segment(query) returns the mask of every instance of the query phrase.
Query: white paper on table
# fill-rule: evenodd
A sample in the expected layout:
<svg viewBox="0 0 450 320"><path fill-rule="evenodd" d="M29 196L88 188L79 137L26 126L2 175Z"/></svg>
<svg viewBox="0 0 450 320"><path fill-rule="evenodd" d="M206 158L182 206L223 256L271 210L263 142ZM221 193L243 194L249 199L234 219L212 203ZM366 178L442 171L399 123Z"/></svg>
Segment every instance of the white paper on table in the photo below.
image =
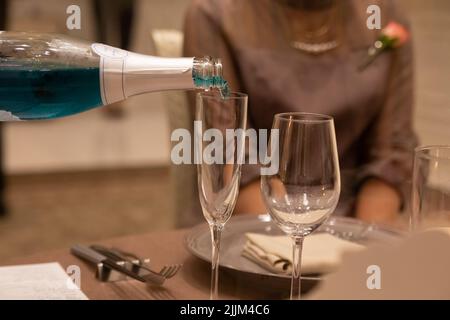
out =
<svg viewBox="0 0 450 320"><path fill-rule="evenodd" d="M18 299L23 300L86 300L88 299L82 291L75 285L70 277L66 273L59 263L53 262L51 263L37 264L10 266L0 267L0 300L14 300Z"/></svg>

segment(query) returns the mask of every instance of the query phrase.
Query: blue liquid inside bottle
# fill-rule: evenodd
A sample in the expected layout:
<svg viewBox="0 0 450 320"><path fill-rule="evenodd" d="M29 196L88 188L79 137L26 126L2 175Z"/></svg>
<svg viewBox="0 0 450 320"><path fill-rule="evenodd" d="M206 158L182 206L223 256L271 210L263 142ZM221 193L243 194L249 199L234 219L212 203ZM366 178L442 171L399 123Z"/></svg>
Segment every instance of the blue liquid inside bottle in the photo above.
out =
<svg viewBox="0 0 450 320"><path fill-rule="evenodd" d="M99 68L89 67L41 66L37 67L25 66L19 67L12 65L7 66L0 66L0 110L4 110L10 112L15 116L23 120L32 120L57 118L82 112L96 107L102 105L100 89Z"/></svg>

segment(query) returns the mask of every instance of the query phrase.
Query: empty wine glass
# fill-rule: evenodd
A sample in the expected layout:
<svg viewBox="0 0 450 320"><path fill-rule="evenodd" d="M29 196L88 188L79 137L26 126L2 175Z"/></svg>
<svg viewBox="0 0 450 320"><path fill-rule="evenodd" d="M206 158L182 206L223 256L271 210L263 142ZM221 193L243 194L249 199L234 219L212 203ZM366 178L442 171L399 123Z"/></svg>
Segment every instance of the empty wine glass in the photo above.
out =
<svg viewBox="0 0 450 320"><path fill-rule="evenodd" d="M195 140L194 145L197 167L199 195L203 213L210 227L212 242L212 262L210 299L218 299L218 279L219 255L221 234L225 224L230 218L235 206L239 190L241 171L241 166L244 160L245 139L245 133L247 117L247 95L239 93L230 93L225 97L213 92L202 92L197 95L196 105Z"/></svg>
<svg viewBox="0 0 450 320"><path fill-rule="evenodd" d="M272 128L271 140L278 138L278 143L269 142L268 147L270 154L278 153L279 163L279 171L269 175L261 175L261 187L262 195L270 215L276 223L293 241L293 263L290 299L300 299L301 287L301 261L303 238L315 230L329 217L336 207L340 193L340 174L333 118L324 115L304 113L286 113L275 115Z"/></svg>
<svg viewBox="0 0 450 320"><path fill-rule="evenodd" d="M416 147L415 154L413 175L412 198L412 206L411 227L412 231L419 231L430 228L445 227L450 227L450 146L426 146L417 148Z"/></svg>

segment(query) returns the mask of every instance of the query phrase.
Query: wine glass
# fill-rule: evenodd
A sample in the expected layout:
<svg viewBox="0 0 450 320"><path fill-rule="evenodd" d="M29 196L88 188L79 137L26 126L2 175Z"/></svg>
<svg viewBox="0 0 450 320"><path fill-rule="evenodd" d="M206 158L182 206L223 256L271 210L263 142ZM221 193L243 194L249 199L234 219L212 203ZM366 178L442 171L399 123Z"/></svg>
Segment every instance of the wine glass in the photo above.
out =
<svg viewBox="0 0 450 320"><path fill-rule="evenodd" d="M244 160L245 142L245 133L247 117L247 95L239 93L229 93L225 98L214 92L203 92L197 94L196 107L196 120L194 126L195 141L194 145L195 159L197 166L199 196L203 214L210 227L212 243L212 259L210 299L218 299L218 278L219 256L221 234L225 224L230 218L235 206L239 190L241 171L241 166Z"/></svg>
<svg viewBox="0 0 450 320"><path fill-rule="evenodd" d="M424 229L438 227L450 227L450 146L424 146L415 149L413 177L412 196L412 206L411 227L412 231L420 231Z"/></svg>
<svg viewBox="0 0 450 320"><path fill-rule="evenodd" d="M300 299L301 287L301 260L303 241L304 237L316 230L331 214L337 206L340 193L340 174L333 118L324 115L305 113L285 113L275 115L270 140L278 138L278 143L269 142L268 148L271 155L278 153L279 165L278 173L273 172L268 175L261 175L261 192L270 215L275 222L293 241L293 262L290 299Z"/></svg>

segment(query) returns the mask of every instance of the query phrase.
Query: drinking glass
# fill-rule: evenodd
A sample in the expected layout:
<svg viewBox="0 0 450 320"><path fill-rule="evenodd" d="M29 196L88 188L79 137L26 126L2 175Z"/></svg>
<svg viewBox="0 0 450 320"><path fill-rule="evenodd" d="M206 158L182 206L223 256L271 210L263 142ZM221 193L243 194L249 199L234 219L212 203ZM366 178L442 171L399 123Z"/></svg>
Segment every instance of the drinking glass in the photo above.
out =
<svg viewBox="0 0 450 320"><path fill-rule="evenodd" d="M413 174L412 197L412 206L411 227L412 231L418 231L424 229L436 227L450 227L450 146L425 146L416 148L415 153Z"/></svg>
<svg viewBox="0 0 450 320"><path fill-rule="evenodd" d="M278 153L279 165L278 172L261 176L261 192L269 213L278 226L293 239L293 262L290 299L300 299L301 289L301 260L303 241L304 237L316 230L331 214L337 206L340 193L340 174L333 118L325 115L305 113L284 113L275 115L273 122L271 138L267 148L274 159L274 152ZM279 142L274 144L271 140L278 136Z"/></svg>
<svg viewBox="0 0 450 320"><path fill-rule="evenodd" d="M212 243L212 261L210 299L218 299L218 279L219 257L221 234L225 224L230 218L235 206L239 190L241 171L241 166L244 160L245 144L245 133L247 117L247 95L239 93L230 93L225 97L213 92L203 92L197 94L196 107L196 120L194 125L195 141L194 145L195 159L197 166L199 196L203 213L210 227Z"/></svg>

